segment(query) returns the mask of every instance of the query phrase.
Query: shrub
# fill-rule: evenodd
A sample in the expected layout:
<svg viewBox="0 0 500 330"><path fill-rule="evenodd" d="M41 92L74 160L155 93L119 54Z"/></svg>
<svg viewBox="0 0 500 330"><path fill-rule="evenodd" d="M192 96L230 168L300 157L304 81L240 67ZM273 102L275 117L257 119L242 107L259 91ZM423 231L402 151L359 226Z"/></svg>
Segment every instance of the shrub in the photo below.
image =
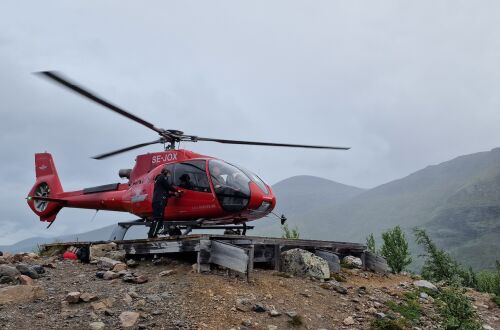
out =
<svg viewBox="0 0 500 330"><path fill-rule="evenodd" d="M376 247L375 240L372 232L366 239L367 250L372 253L376 254Z"/></svg>
<svg viewBox="0 0 500 330"><path fill-rule="evenodd" d="M404 234L399 226L397 226L392 229L386 232L382 233L383 245L380 251L380 253L386 260L393 273L399 273L405 269L412 261L409 250L407 241Z"/></svg>
<svg viewBox="0 0 500 330"><path fill-rule="evenodd" d="M425 279L433 281L445 281L449 283L463 284L464 280L460 275L464 276L464 273L459 264L451 258L451 256L444 251L438 248L437 247L424 230L415 227L414 232L417 244L422 246L425 252L422 256L426 258L422 270L422 275Z"/></svg>
<svg viewBox="0 0 500 330"><path fill-rule="evenodd" d="M283 224L282 227L282 238L289 239L298 239L300 235L300 234L297 227L295 226L294 228L290 229L289 230L288 224Z"/></svg>
<svg viewBox="0 0 500 330"><path fill-rule="evenodd" d="M443 328L448 330L457 329L482 329L482 325L475 310L469 298L464 293L465 289L457 287L452 287L442 291L440 294L438 299L439 311L442 321L441 322Z"/></svg>

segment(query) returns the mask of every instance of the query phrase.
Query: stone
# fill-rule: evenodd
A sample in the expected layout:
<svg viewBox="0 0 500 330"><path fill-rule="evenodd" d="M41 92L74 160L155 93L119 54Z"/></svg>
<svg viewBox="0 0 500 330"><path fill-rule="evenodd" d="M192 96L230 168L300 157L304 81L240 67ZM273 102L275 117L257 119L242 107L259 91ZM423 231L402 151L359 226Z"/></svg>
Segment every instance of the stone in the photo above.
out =
<svg viewBox="0 0 500 330"><path fill-rule="evenodd" d="M242 320L241 324L246 327L250 327L252 324L253 323L249 320L245 319L246 320Z"/></svg>
<svg viewBox="0 0 500 330"><path fill-rule="evenodd" d="M379 312L375 313L375 315L378 319L382 319L386 317L386 314L382 312Z"/></svg>
<svg viewBox="0 0 500 330"><path fill-rule="evenodd" d="M43 266L39 265L31 265L30 268L36 272L38 274L44 274L45 272L45 268Z"/></svg>
<svg viewBox="0 0 500 330"><path fill-rule="evenodd" d="M238 298L236 301L236 309L243 312L247 312L251 310L252 308L252 304L250 300L251 299L243 298Z"/></svg>
<svg viewBox="0 0 500 330"><path fill-rule="evenodd" d="M107 307L104 303L105 302L100 301L99 302L95 302L91 303L91 306L93 310L97 312L103 311L108 308Z"/></svg>
<svg viewBox="0 0 500 330"><path fill-rule="evenodd" d="M353 268L358 268L358 269L362 268L362 260L359 258L352 256L347 256L343 258L342 261L344 264L349 266Z"/></svg>
<svg viewBox="0 0 500 330"><path fill-rule="evenodd" d="M148 282L148 278L144 275L140 275L136 277L135 276L133 283L140 284L142 284Z"/></svg>
<svg viewBox="0 0 500 330"><path fill-rule="evenodd" d="M327 261L329 268L331 273L340 273L341 271L340 259L337 255L333 253L327 252L321 250L317 250L314 254L322 258Z"/></svg>
<svg viewBox="0 0 500 330"><path fill-rule="evenodd" d="M297 312L293 311L289 311L285 313L287 314L286 315L291 318L293 318L297 316L298 315Z"/></svg>
<svg viewBox="0 0 500 330"><path fill-rule="evenodd" d="M99 270L110 270L116 267L114 266L123 262L119 261L106 257L101 257L99 258L98 259L97 266Z"/></svg>
<svg viewBox="0 0 500 330"><path fill-rule="evenodd" d="M101 330L105 328L105 324L102 322L92 322L89 324L89 328L92 330Z"/></svg>
<svg viewBox="0 0 500 330"><path fill-rule="evenodd" d="M333 290L341 294L347 294L347 289L340 284L339 282L335 281L331 280L333 281L330 281L323 283L320 284L320 287L325 288L323 289Z"/></svg>
<svg viewBox="0 0 500 330"><path fill-rule="evenodd" d="M88 293L82 293L80 296L80 300L84 301L82 302L88 302L95 301L99 298L98 297L96 294Z"/></svg>
<svg viewBox="0 0 500 330"><path fill-rule="evenodd" d="M135 276L133 274L129 273L127 274L126 274L122 277L122 281L125 282L130 283L134 283L135 279Z"/></svg>
<svg viewBox="0 0 500 330"><path fill-rule="evenodd" d="M174 270L166 270L159 273L159 275L160 277L169 276L176 274L176 271Z"/></svg>
<svg viewBox="0 0 500 330"><path fill-rule="evenodd" d="M17 266L16 264L16 268L21 274L26 275L32 278L32 279L36 279L39 278L39 274L37 272L27 265L23 264L18 264Z"/></svg>
<svg viewBox="0 0 500 330"><path fill-rule="evenodd" d="M374 314L373 315L377 313L377 309L373 307L370 307L367 311L366 309L366 313L370 314Z"/></svg>
<svg viewBox="0 0 500 330"><path fill-rule="evenodd" d="M32 302L37 299L44 297L46 293L44 289L38 286L20 285L14 285L16 286L11 286L0 288L0 304L23 303L27 303Z"/></svg>
<svg viewBox="0 0 500 330"><path fill-rule="evenodd" d="M438 291L438 290L436 286L430 282L425 280L418 280L413 282L413 285L420 288L426 288L434 291Z"/></svg>
<svg viewBox="0 0 500 330"><path fill-rule="evenodd" d="M129 304L133 301L132 297L128 294L126 293L124 296L123 301L128 304Z"/></svg>
<svg viewBox="0 0 500 330"><path fill-rule="evenodd" d="M282 314L278 311L274 309L273 309L269 311L269 315L272 317L276 317L281 315Z"/></svg>
<svg viewBox="0 0 500 330"><path fill-rule="evenodd" d="M119 276L118 274L112 271L106 271L103 275L103 279L106 280L110 280L118 278Z"/></svg>
<svg viewBox="0 0 500 330"><path fill-rule="evenodd" d="M420 292L419 297L426 300L430 297L429 296L428 294L424 292Z"/></svg>
<svg viewBox="0 0 500 330"><path fill-rule="evenodd" d="M346 325L353 325L355 322L353 318L353 317L350 316L348 317L343 320L343 324Z"/></svg>
<svg viewBox="0 0 500 330"><path fill-rule="evenodd" d="M28 276L24 275L20 275L19 277L19 281L21 285L33 285L34 283L33 279Z"/></svg>
<svg viewBox="0 0 500 330"><path fill-rule="evenodd" d="M255 304L252 308L253 311L259 313L263 313L267 311L268 309L263 305L259 303Z"/></svg>
<svg viewBox="0 0 500 330"><path fill-rule="evenodd" d="M133 298L138 298L140 297L139 294L138 294L134 291L130 291L129 290L128 295Z"/></svg>
<svg viewBox="0 0 500 330"><path fill-rule="evenodd" d="M115 272L126 271L127 269L127 265L124 263L119 263L115 265L112 270Z"/></svg>
<svg viewBox="0 0 500 330"><path fill-rule="evenodd" d="M97 278L101 278L102 279L105 273L104 271L98 271L97 273L96 271L96 276Z"/></svg>
<svg viewBox="0 0 500 330"><path fill-rule="evenodd" d="M79 292L70 292L66 295L65 300L69 303L78 303L80 298L81 293Z"/></svg>
<svg viewBox="0 0 500 330"><path fill-rule="evenodd" d="M276 330L279 328L277 326L273 325L268 325L267 328L267 330Z"/></svg>
<svg viewBox="0 0 500 330"><path fill-rule="evenodd" d="M312 253L302 249L296 248L281 253L281 268L283 272L297 276L310 277L321 279L326 279L330 277L330 270L327 261L317 256Z"/></svg>
<svg viewBox="0 0 500 330"><path fill-rule="evenodd" d="M14 267L13 267L6 265L0 265L0 284L13 283L18 283L18 278L21 273Z"/></svg>
<svg viewBox="0 0 500 330"><path fill-rule="evenodd" d="M487 330L494 330L494 328L487 324L483 324L482 327L482 329Z"/></svg>
<svg viewBox="0 0 500 330"><path fill-rule="evenodd" d="M123 328L130 328L134 326L138 321L140 314L136 312L126 311L127 312L122 312L119 317L121 324Z"/></svg>
<svg viewBox="0 0 500 330"><path fill-rule="evenodd" d="M123 262L126 260L126 252L123 250L118 250L114 251L108 252L106 256L112 259L117 260Z"/></svg>
<svg viewBox="0 0 500 330"><path fill-rule="evenodd" d="M138 262L133 259L129 259L126 261L126 265L131 268L137 267L138 266Z"/></svg>

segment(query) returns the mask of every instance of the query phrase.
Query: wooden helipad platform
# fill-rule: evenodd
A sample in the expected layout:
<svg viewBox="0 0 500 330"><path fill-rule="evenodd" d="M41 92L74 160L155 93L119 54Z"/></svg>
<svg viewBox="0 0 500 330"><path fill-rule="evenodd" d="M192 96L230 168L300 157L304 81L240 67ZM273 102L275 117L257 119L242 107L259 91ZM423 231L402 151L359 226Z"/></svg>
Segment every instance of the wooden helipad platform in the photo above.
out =
<svg viewBox="0 0 500 330"><path fill-rule="evenodd" d="M233 235L196 234L192 235L172 237L162 237L151 239L125 240L114 241L119 249L124 250L128 258L137 258L155 255L165 255L173 253L191 253L196 254L199 273L209 271L211 264L222 266L246 274L250 276L255 264L264 263L277 270L280 270L280 252L295 248L307 250L327 260L333 272L339 267L339 260L345 256L350 255L361 258L364 268L378 271L384 267L385 260L366 251L366 246L358 243L297 239L287 239L264 237ZM89 247L96 244L110 243L112 241L100 241L96 242L70 242L46 244L41 246L42 251L62 251L71 246L80 247Z"/></svg>

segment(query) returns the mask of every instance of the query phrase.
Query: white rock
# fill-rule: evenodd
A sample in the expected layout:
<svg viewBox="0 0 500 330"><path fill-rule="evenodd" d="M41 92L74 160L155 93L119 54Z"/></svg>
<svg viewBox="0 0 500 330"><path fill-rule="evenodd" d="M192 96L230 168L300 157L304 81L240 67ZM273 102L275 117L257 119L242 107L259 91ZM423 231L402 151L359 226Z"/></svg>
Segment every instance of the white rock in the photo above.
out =
<svg viewBox="0 0 500 330"><path fill-rule="evenodd" d="M320 279L326 279L330 277L330 270L327 261L305 250L296 248L286 251L281 254L281 259L282 271L291 274L298 276L308 276Z"/></svg>
<svg viewBox="0 0 500 330"><path fill-rule="evenodd" d="M418 280L413 282L413 285L417 287L426 288L436 291L438 291L437 287L435 285L428 281L424 280Z"/></svg>
<svg viewBox="0 0 500 330"><path fill-rule="evenodd" d="M350 316L348 317L343 320L343 324L346 325L353 325L355 323L353 318Z"/></svg>
<svg viewBox="0 0 500 330"><path fill-rule="evenodd" d="M362 268L362 260L359 258L352 256L347 256L342 259L343 263L344 263L351 266L355 268Z"/></svg>
<svg viewBox="0 0 500 330"><path fill-rule="evenodd" d="M101 330L105 328L105 324L102 322L92 322L89 324L89 328L93 330Z"/></svg>
<svg viewBox="0 0 500 330"><path fill-rule="evenodd" d="M123 328L130 328L134 326L137 322L139 318L140 314L136 312L132 312L128 311L126 312L122 312L119 317L121 324Z"/></svg>

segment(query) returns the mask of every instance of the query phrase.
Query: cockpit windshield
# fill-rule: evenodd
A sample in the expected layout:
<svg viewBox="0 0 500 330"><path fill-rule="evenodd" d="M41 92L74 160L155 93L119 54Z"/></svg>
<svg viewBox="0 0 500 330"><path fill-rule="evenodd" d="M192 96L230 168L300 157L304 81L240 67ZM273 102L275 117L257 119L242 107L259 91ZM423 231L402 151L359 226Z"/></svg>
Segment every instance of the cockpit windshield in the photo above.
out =
<svg viewBox="0 0 500 330"><path fill-rule="evenodd" d="M247 206L250 198L250 189L249 184L251 180L244 172L232 165L218 160L209 160L209 167L210 177L217 197L223 209L232 212L241 210Z"/></svg>

